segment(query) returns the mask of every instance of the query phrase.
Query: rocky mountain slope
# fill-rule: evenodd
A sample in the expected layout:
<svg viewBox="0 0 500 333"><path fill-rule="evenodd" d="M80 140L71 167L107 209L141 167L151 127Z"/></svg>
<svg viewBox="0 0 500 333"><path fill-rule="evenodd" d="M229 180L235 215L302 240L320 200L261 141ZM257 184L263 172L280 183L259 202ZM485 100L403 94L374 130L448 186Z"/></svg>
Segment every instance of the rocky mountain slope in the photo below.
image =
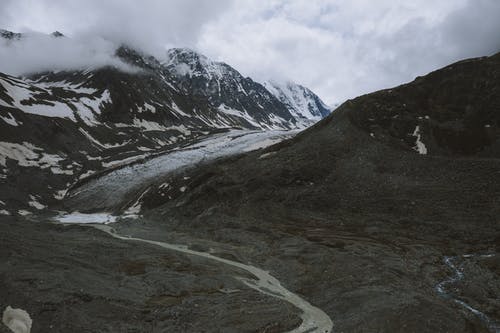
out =
<svg viewBox="0 0 500 333"><path fill-rule="evenodd" d="M262 294L254 291L258 281L228 262L250 264L275 277L273 286L282 286L332 319L334 332L497 332L500 326L500 225L500 145L500 53L490 57L461 61L398 87L358 97L343 104L333 114L291 139L270 147L153 177L152 181L122 199L133 204L137 219L124 217L112 226L121 239L91 227L60 225L42 217L0 216L0 260L0 303L26 309L32 316L34 330L60 332L104 331L199 332L284 332L301 326L302 313L268 288ZM177 50L173 61L159 64L176 69L178 77L171 80L207 104L220 96L208 96L197 90L203 86L218 87L217 70L201 71L196 63L206 61L197 56L179 69L175 56L193 58L182 50ZM78 203L78 193L88 188L75 186L72 190L75 199L63 200L59 209L82 210L107 195L86 193ZM56 158L30 148L39 154L18 163L48 163ZM77 94L106 105L104 90ZM53 87L45 94L37 88L26 88L44 96L60 93ZM180 253L157 245L179 243ZM13 114L4 121L18 124L24 120ZM74 118L86 116L75 101ZM204 73L194 86L186 79ZM57 121L68 125L74 120L57 117ZM60 170L72 170L65 163L57 162ZM139 176L133 170L120 181ZM238 90L237 78L226 84ZM313 323L308 332L317 332L320 326ZM157 66L150 58L142 66ZM43 84L44 78L32 78L37 85ZM121 119L117 112L110 112L111 119ZM5 160L9 170L14 163L11 158ZM34 182L27 176L26 187Z"/></svg>
<svg viewBox="0 0 500 333"><path fill-rule="evenodd" d="M335 331L435 332L440 331L482 332L493 331L500 320L500 305L495 295L499 295L500 207L500 115L498 111L500 100L500 54L456 63L402 86L359 97L345 103L330 116L293 139L260 151L218 162L208 167L163 179L141 199L142 209L150 221L142 232L169 237L162 230L171 230L198 239L210 238L235 247L247 244L247 248L236 255L249 261L258 262L289 282L293 288L333 317ZM456 273L447 261L450 256L467 272L460 284L452 280ZM123 226L123 232L132 232L135 227ZM444 294L440 287L447 280Z"/></svg>
<svg viewBox="0 0 500 333"><path fill-rule="evenodd" d="M188 49L172 49L160 60L123 45L116 50L116 57L127 68L106 67L67 71L32 73L21 78L0 73L0 175L5 182L0 200L19 206L25 201L54 203L64 195L64 190L77 181L96 173L183 146L215 133L231 129L266 130L288 130L303 126L297 113L279 100L260 84L243 76L227 64L214 62L202 55ZM2 30L0 36L6 43L1 47L9 47L29 36ZM60 33L53 33L50 38L67 38ZM31 175L23 180L17 176L22 173Z"/></svg>

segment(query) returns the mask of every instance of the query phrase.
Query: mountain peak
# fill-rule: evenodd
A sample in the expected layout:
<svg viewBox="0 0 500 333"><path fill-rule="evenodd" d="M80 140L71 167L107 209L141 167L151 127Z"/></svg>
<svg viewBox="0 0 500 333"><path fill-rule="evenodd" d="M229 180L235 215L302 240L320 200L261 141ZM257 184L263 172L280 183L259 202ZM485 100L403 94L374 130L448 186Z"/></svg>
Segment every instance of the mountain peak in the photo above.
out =
<svg viewBox="0 0 500 333"><path fill-rule="evenodd" d="M0 37L10 40L19 40L22 36L22 34L21 33L17 33L10 31L2 29L0 29Z"/></svg>
<svg viewBox="0 0 500 333"><path fill-rule="evenodd" d="M332 110L315 94L309 89L299 84L289 81L282 82L268 81L264 83L265 88L292 111L295 117L302 119L307 122L312 121L317 121L327 116Z"/></svg>
<svg viewBox="0 0 500 333"><path fill-rule="evenodd" d="M58 31L55 31L51 33L51 36L58 38L61 37L65 37L65 35Z"/></svg>
<svg viewBox="0 0 500 333"><path fill-rule="evenodd" d="M222 78L226 74L230 73L232 68L223 62L217 62L198 52L188 48L175 48L167 50L167 60L161 64L170 69L179 76L187 76L191 77L196 76L205 76Z"/></svg>

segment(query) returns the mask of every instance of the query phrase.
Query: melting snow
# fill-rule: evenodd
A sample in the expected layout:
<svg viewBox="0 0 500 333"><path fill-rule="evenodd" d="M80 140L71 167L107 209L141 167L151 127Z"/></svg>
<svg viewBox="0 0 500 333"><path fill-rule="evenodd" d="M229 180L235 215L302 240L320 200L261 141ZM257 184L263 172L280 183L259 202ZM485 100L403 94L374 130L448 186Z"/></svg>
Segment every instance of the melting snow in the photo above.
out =
<svg viewBox="0 0 500 333"><path fill-rule="evenodd" d="M0 114L0 118L6 122L8 124L12 126L19 126L20 122L19 124L14 117L13 117L11 113L8 112L6 116L1 116Z"/></svg>
<svg viewBox="0 0 500 333"><path fill-rule="evenodd" d="M242 111L230 108L224 104L222 104L218 107L218 111L228 115L235 116L241 118L242 118L252 125L258 128L263 128L260 124L256 122L254 118L249 115L246 111Z"/></svg>
<svg viewBox="0 0 500 333"><path fill-rule="evenodd" d="M95 94L96 90L88 88L76 87L70 84L65 84L64 82L50 83L33 83L30 85L18 80L12 79L0 79L0 84L6 89L7 93L14 101L8 102L0 100L0 105L10 107L14 107L24 112L49 117L53 117L66 118L76 122L75 112L86 124L91 126L98 124L94 117L94 113L100 114L100 108L103 103L111 101L109 90L104 91L101 96L90 95ZM51 89L55 87L60 88L64 87L64 90L72 92L77 95L86 95L73 98L71 102L65 103L52 100L44 100L40 104L41 98L37 95L44 94L52 95ZM25 101L30 101L30 105L26 105Z"/></svg>
<svg viewBox="0 0 500 333"><path fill-rule="evenodd" d="M65 196L67 192L66 188L65 190L60 190L55 193L54 196L55 199L60 200L64 199Z"/></svg>
<svg viewBox="0 0 500 333"><path fill-rule="evenodd" d="M427 149L425 145L421 140L420 127L418 126L417 125L412 135L413 136L417 138L416 142L416 146L414 148L418 153L422 155L426 155L427 153Z"/></svg>
<svg viewBox="0 0 500 333"><path fill-rule="evenodd" d="M138 218L142 207L141 201L145 194L149 192L150 189L149 188L141 194L134 204L133 204L124 212L124 216L122 217L131 218Z"/></svg>
<svg viewBox="0 0 500 333"><path fill-rule="evenodd" d="M95 173L96 172L92 170L88 170L88 171L80 175L79 178L80 180L89 176Z"/></svg>
<svg viewBox="0 0 500 333"><path fill-rule="evenodd" d="M79 131L87 137L93 144L99 147L97 148L102 148L107 149L120 147L124 146L130 142L131 141L127 141L119 144L108 144L99 142L99 141L90 135L87 131L82 128L80 128Z"/></svg>
<svg viewBox="0 0 500 333"><path fill-rule="evenodd" d="M167 129L166 127L156 122L149 121L135 118L133 122L133 126L142 128L146 131L166 131Z"/></svg>
<svg viewBox="0 0 500 333"><path fill-rule="evenodd" d="M274 151L272 152L265 153L259 156L259 159L264 159L277 153Z"/></svg>
<svg viewBox="0 0 500 333"><path fill-rule="evenodd" d="M4 142L0 142L0 165L6 166L7 159L15 160L19 166L30 167L38 167L42 169L50 168L53 173L58 174L64 173L65 174L72 174L71 170L65 170L60 169L59 162L65 159L58 155L44 153L43 149L24 141L23 144Z"/></svg>
<svg viewBox="0 0 500 333"><path fill-rule="evenodd" d="M120 160L116 160L108 162L104 162L103 161L102 166L106 168L129 164L138 160L143 159L148 156L150 156L147 154L143 154L145 155L139 155L133 156Z"/></svg>
<svg viewBox="0 0 500 333"><path fill-rule="evenodd" d="M187 114L180 109L175 102L172 102L171 106L174 111L180 115L186 117L191 117L191 115Z"/></svg>
<svg viewBox="0 0 500 333"><path fill-rule="evenodd" d="M15 309L9 306L7 306L3 313L2 320L3 324L7 326L12 332L17 333L30 333L32 325L32 320L29 315L25 310L19 309Z"/></svg>
<svg viewBox="0 0 500 333"><path fill-rule="evenodd" d="M152 105L145 102L143 106L143 107L138 108L138 112L140 113L150 111L148 112L155 113L156 113L156 109L155 106Z"/></svg>
<svg viewBox="0 0 500 333"><path fill-rule="evenodd" d="M55 217L58 222L70 224L85 224L90 223L105 224L112 223L116 222L117 218L116 216L106 213L87 214L76 212L66 214Z"/></svg>
<svg viewBox="0 0 500 333"><path fill-rule="evenodd" d="M30 195L30 201L28 202L29 206L30 206L36 209L41 210L47 207L39 202L38 201L37 197Z"/></svg>

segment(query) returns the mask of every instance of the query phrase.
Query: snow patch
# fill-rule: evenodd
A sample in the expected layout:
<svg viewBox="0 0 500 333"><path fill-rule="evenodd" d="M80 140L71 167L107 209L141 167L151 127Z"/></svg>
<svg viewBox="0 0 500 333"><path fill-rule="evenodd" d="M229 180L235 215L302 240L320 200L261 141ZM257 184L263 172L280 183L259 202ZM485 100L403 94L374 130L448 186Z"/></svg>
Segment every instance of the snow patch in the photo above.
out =
<svg viewBox="0 0 500 333"><path fill-rule="evenodd" d="M3 121L12 126L20 126L18 125L23 123L21 123L16 121L16 120L12 115L12 114L8 112L6 116L1 116L0 114L0 117Z"/></svg>
<svg viewBox="0 0 500 333"><path fill-rule="evenodd" d="M247 152L260 149L265 148L281 141L283 140L279 138L268 138L270 139L265 139L261 141L254 143L250 145L243 150L245 152Z"/></svg>
<svg viewBox="0 0 500 333"><path fill-rule="evenodd" d="M113 223L117 221L117 217L113 215L106 213L87 214L76 212L72 212L74 213L64 214L59 216L55 218L58 222L66 224L90 224L88 223L104 224Z"/></svg>
<svg viewBox="0 0 500 333"><path fill-rule="evenodd" d="M191 117L191 115L187 114L180 109L175 102L172 102L171 106L174 111L178 114L185 117Z"/></svg>
<svg viewBox="0 0 500 333"><path fill-rule="evenodd" d="M144 155L138 155L129 157L121 160L117 160L108 162L104 162L103 161L102 166L106 168L124 165L126 165L144 158L150 155L146 154L142 154Z"/></svg>
<svg viewBox="0 0 500 333"><path fill-rule="evenodd" d="M30 206L36 209L41 210L45 208L46 208L46 206L42 204L38 201L38 198L32 195L30 195L30 201L28 202L29 206Z"/></svg>
<svg viewBox="0 0 500 333"><path fill-rule="evenodd" d="M30 333L32 325L32 320L28 313L24 310L20 309L15 309L10 306L7 306L3 313L2 320L3 324L9 328L12 332L17 333Z"/></svg>
<svg viewBox="0 0 500 333"><path fill-rule="evenodd" d="M133 204L124 212L124 216L122 217L129 218L138 218L142 207L142 205L141 201L145 194L149 192L150 188L149 188L141 194L134 204Z"/></svg>
<svg viewBox="0 0 500 333"><path fill-rule="evenodd" d="M66 188L65 190L61 190L57 191L54 195L54 197L56 200L60 200L64 199L65 196L67 192Z"/></svg>
<svg viewBox="0 0 500 333"><path fill-rule="evenodd" d="M7 158L17 162L19 166L28 167L38 167L42 169L50 168L51 171L56 174L72 174L72 170L62 170L58 164L65 159L58 155L45 153L42 148L40 148L28 142L24 142L21 144L5 142L0 142L0 165L6 166Z"/></svg>
<svg viewBox="0 0 500 333"><path fill-rule="evenodd" d="M416 146L413 149L422 155L426 155L428 151L425 145L421 140L420 128L421 127L417 126L416 127L412 135L412 136L417 138L416 142Z"/></svg>
<svg viewBox="0 0 500 333"><path fill-rule="evenodd" d="M141 128L145 130L146 131L166 131L167 129L166 127L156 122L149 121L135 118L133 122L133 126Z"/></svg>
<svg viewBox="0 0 500 333"><path fill-rule="evenodd" d="M88 171L84 173L79 176L79 180L83 179L89 176L90 176L96 172L92 170L88 170Z"/></svg>
<svg viewBox="0 0 500 333"><path fill-rule="evenodd" d="M249 115L246 111L244 111L233 109L229 107L224 104L222 104L218 107L218 111L225 114L232 116L236 116L237 117L242 118L252 125L258 128L262 128L262 126L257 122L256 122L254 118Z"/></svg>
<svg viewBox="0 0 500 333"><path fill-rule="evenodd" d="M99 148L109 149L116 148L124 146L130 142L131 141L126 141L122 143L116 144L108 144L99 142L99 141L90 135L87 131L82 128L80 128L79 131L88 138L88 140L92 142L93 144Z"/></svg>
<svg viewBox="0 0 500 333"><path fill-rule="evenodd" d="M7 102L0 99L0 105L16 108L26 113L49 117L65 118L76 122L75 114L84 121L87 125L92 126L99 124L94 117L94 113L99 114L101 106L105 103L111 103L110 93L106 89L100 96L95 94L97 90L73 85L65 82L45 83L31 81L27 81L29 84L13 78L7 79L4 78L0 80L0 85L4 87L8 96L12 98L12 102ZM60 102L54 99L45 99L40 96L53 96L53 88L62 89L75 95L71 100L65 103Z"/></svg>
<svg viewBox="0 0 500 333"><path fill-rule="evenodd" d="M265 153L259 156L259 159L265 159L277 153L275 152L267 152L269 153Z"/></svg>

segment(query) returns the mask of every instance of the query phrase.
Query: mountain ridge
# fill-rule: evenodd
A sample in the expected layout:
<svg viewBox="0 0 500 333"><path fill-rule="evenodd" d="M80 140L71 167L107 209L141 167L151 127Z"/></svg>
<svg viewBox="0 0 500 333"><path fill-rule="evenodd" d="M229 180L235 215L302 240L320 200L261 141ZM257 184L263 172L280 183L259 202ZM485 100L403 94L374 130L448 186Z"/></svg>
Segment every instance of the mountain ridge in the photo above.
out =
<svg viewBox="0 0 500 333"><path fill-rule="evenodd" d="M20 207L27 205L29 195L41 195L39 200L47 204L57 203L71 184L113 168L188 145L216 133L233 129L256 130L287 130L304 127L300 119L293 115L285 105L260 84L249 78L244 78L237 70L226 64L213 62L205 56L186 49L172 49L168 51L167 62L126 46L116 48L116 56L129 70L108 66L75 70L48 71L16 77L0 73L0 175L5 181L8 196L0 199ZM21 172L30 172L30 177L44 179L39 185L45 188L19 186L21 181L16 175ZM8 39L8 47L23 35L3 33ZM180 71L178 66L191 69L190 73ZM52 38L68 38L53 33Z"/></svg>

